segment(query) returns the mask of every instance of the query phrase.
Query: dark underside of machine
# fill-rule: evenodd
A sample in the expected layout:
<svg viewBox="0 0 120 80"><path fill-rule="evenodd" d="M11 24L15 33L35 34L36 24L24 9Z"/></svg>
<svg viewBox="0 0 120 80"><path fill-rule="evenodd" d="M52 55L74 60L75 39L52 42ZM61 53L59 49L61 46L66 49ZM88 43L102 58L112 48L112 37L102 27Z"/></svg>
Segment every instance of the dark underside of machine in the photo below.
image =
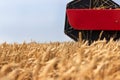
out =
<svg viewBox="0 0 120 80"><path fill-rule="evenodd" d="M73 28L69 23L67 14L66 13L65 28L64 30L66 35L67 35L74 40L77 41L79 40L79 34L81 31L82 37L82 39L86 41L87 39L89 42L90 43L99 39L101 39L101 40L105 38L105 39L109 41L111 37L115 39L113 40L116 40L120 38L120 31L118 30L78 30ZM120 8L120 6L116 3L111 0L75 0L67 4L67 9L89 9L102 8L102 6L105 6L105 9L113 9ZM100 36L101 33L101 38Z"/></svg>

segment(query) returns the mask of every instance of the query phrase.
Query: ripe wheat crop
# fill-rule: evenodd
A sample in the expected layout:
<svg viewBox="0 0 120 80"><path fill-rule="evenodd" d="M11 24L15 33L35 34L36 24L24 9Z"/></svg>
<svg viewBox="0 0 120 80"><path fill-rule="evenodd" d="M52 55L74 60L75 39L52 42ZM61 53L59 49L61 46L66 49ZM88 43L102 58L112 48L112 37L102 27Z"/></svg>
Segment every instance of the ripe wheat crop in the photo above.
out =
<svg viewBox="0 0 120 80"><path fill-rule="evenodd" d="M94 42L90 45L89 46L87 42L66 42L42 43L35 43L37 42L25 43L25 42L21 44L16 43L12 44L8 44L6 43L0 44L0 80L120 80L120 41L113 41L112 39L108 42L105 41L107 40L101 40Z"/></svg>

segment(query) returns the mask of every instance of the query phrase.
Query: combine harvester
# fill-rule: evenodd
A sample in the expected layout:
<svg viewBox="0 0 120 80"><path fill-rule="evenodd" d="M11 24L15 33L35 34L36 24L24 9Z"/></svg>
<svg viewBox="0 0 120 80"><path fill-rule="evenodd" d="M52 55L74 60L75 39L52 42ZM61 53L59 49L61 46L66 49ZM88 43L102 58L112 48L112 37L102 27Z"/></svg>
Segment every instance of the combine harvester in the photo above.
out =
<svg viewBox="0 0 120 80"><path fill-rule="evenodd" d="M88 40L89 42L90 43L99 39L104 39L104 38L109 41L111 37L113 37L115 41L116 40L120 38L120 7L118 4L111 0L75 0L67 4L66 15L65 26L65 30L64 30L66 35L67 35L74 40L77 41L79 40L79 32L81 32L82 38L84 40Z"/></svg>

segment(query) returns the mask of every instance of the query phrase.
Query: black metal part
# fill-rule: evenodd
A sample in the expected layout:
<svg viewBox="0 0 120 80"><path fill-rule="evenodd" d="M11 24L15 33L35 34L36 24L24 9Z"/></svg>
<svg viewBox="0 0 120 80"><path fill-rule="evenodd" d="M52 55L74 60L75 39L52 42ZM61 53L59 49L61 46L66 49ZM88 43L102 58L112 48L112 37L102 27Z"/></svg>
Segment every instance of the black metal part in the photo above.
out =
<svg viewBox="0 0 120 80"><path fill-rule="evenodd" d="M75 30L74 27L73 29L69 23L67 16L66 14L65 27L64 31L66 35L67 35L74 40L77 41L79 40L79 32L83 33L82 34L82 39L84 40L88 40L89 42L90 43L96 40L101 39L101 40L105 38L106 40L110 40L111 37L113 37L115 41L116 40L120 38L120 31L114 31L110 30L112 31L108 30L110 31L106 30ZM75 0L67 4L67 9L89 9L98 8L102 8L104 6L105 9L109 9L112 8L110 9L120 8L120 6L116 3L111 0ZM103 32L100 38L99 35L102 33L100 32Z"/></svg>

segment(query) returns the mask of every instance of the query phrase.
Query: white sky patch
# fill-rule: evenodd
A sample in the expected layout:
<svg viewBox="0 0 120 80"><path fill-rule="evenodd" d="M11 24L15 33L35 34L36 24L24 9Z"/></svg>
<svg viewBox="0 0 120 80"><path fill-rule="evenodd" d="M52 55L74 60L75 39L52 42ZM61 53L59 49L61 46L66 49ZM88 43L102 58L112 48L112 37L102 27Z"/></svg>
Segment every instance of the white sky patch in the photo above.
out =
<svg viewBox="0 0 120 80"><path fill-rule="evenodd" d="M66 35L65 37L64 30L64 23L65 13L65 9L67 2L70 2L67 0L54 0L50 1L42 0L0 0L0 42L5 42L3 41L11 42L15 42L30 41L31 39L37 41L41 42L58 41L70 40Z"/></svg>
<svg viewBox="0 0 120 80"><path fill-rule="evenodd" d="M120 5L120 0L112 0L115 2Z"/></svg>

